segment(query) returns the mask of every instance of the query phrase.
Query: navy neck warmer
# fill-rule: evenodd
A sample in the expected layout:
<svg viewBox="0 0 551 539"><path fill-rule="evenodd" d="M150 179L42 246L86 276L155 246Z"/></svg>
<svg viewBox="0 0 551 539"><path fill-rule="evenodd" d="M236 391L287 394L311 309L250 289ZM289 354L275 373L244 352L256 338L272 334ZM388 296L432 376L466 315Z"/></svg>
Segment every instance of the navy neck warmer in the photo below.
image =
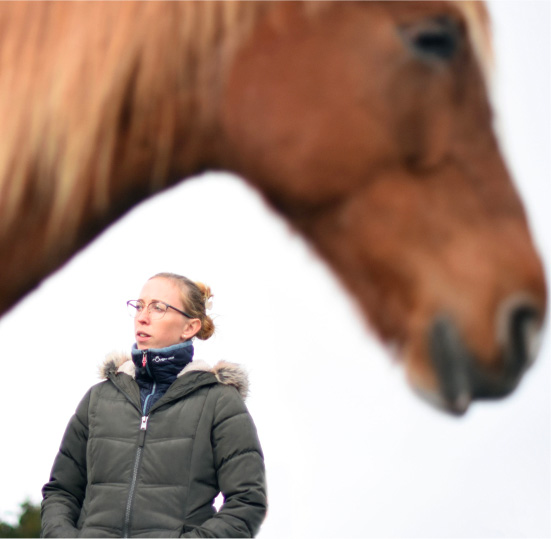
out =
<svg viewBox="0 0 551 539"><path fill-rule="evenodd" d="M194 350L191 340L185 342L159 349L138 350L135 343L131 352L132 360L136 368L136 381L139 385L142 409L143 414L147 415L152 405L161 398L168 388L175 380L184 367L192 361Z"/></svg>

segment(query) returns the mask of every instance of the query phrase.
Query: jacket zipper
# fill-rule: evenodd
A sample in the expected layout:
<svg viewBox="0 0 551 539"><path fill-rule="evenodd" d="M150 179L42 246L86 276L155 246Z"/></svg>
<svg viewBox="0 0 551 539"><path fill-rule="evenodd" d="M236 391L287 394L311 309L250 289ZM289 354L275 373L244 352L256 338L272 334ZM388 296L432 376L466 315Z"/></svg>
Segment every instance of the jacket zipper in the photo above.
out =
<svg viewBox="0 0 551 539"><path fill-rule="evenodd" d="M151 394L146 397L143 408L138 440L138 446L136 452L132 476L127 502L123 527L123 537L128 539L130 530L130 522L134 497L142 455L150 412L146 412L146 402L152 394L154 394L156 390L156 383L155 381ZM111 380L114 384L126 397L132 404L134 402L128 393L121 388L112 378ZM143 367L147 366L147 351L144 351L142 361Z"/></svg>
<svg viewBox="0 0 551 539"><path fill-rule="evenodd" d="M144 350L143 355L142 361L142 365L147 371L149 375L153 380L153 385L151 391L147 396L144 401L143 410L143 414L148 414L148 404L150 400L156 392L156 381L151 372L147 364L147 350Z"/></svg>
<svg viewBox="0 0 551 539"><path fill-rule="evenodd" d="M139 432L138 445L135 458L132 477L127 501L123 531L123 537L128 539L130 528L130 520L134 496L143 449L145 442L145 438L148 422L149 415L144 415L141 419L141 423Z"/></svg>
<svg viewBox="0 0 551 539"><path fill-rule="evenodd" d="M140 427L138 441L138 445L136 452L133 470L125 512L125 516L123 528L123 537L128 539L130 530L130 521L134 497L143 450L149 414L146 415L147 403L150 397L155 393L156 386L155 381L152 390L152 391L146 398L144 402ZM142 367L147 368L147 350L144 350L142 360Z"/></svg>
<svg viewBox="0 0 551 539"><path fill-rule="evenodd" d="M156 381L154 381L152 389L150 394L148 395L147 396L144 401L143 414L144 412L145 414L149 407L148 406L150 399L156 392Z"/></svg>

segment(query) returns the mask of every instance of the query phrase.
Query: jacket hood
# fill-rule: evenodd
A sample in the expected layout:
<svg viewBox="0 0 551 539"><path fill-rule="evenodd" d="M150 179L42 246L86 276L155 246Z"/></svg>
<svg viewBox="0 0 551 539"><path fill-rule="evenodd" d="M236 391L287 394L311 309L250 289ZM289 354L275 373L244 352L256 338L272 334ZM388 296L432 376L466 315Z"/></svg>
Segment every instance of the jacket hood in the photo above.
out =
<svg viewBox="0 0 551 539"><path fill-rule="evenodd" d="M180 377L188 373L197 371L210 372L215 376L219 383L233 386L237 389L244 401L247 397L249 392L249 384L248 375L244 368L237 364L225 361L220 361L212 367L204 361L200 360L194 360L187 365L177 376ZM129 354L118 352L114 352L109 354L99 368L99 374L101 379L107 379L110 373L124 373L135 379L135 366Z"/></svg>

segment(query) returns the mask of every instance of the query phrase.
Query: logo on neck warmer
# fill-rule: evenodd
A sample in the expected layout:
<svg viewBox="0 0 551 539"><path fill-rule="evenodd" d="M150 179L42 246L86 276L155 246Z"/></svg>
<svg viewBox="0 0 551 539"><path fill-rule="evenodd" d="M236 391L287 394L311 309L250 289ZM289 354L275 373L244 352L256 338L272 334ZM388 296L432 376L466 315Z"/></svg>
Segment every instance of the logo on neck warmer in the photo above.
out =
<svg viewBox="0 0 551 539"><path fill-rule="evenodd" d="M157 356L151 360L154 362L157 363L168 361L174 359L174 356L169 357L165 358L158 356Z"/></svg>

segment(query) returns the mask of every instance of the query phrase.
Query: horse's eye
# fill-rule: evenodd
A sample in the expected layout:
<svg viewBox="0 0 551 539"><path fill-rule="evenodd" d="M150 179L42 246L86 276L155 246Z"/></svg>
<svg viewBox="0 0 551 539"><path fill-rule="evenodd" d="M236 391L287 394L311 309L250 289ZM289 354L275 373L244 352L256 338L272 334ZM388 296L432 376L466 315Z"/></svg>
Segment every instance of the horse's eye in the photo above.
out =
<svg viewBox="0 0 551 539"><path fill-rule="evenodd" d="M400 34L410 48L415 54L424 59L433 59L448 60L453 57L458 48L460 38L460 34L457 22L449 17L442 16L436 18L426 19L420 22L403 26L400 29Z"/></svg>

